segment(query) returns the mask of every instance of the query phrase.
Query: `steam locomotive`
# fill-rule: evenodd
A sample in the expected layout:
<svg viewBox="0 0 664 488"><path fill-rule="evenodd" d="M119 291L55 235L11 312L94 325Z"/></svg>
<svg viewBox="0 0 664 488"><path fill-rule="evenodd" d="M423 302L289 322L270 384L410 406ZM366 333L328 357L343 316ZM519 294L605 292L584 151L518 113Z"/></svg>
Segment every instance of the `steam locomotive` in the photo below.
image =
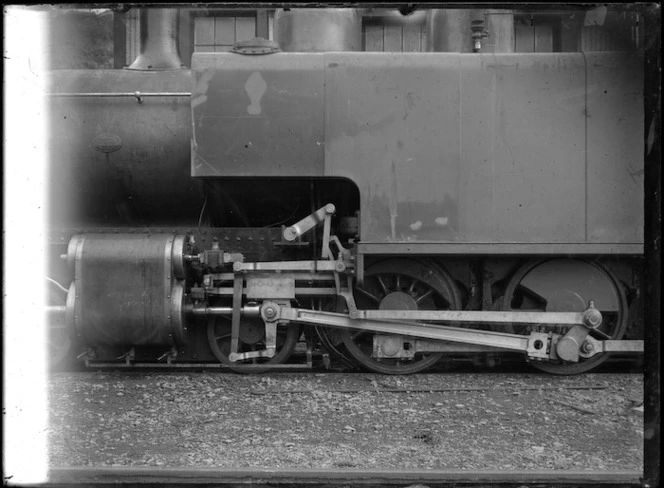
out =
<svg viewBox="0 0 664 488"><path fill-rule="evenodd" d="M454 356L520 353L539 370L559 375L591 371L613 354L643 351L642 270L643 246L643 59L633 52L516 53L496 35L502 24L489 25L490 50L485 27L465 11L437 10L429 18L430 53L359 52L361 26L357 12L347 9L276 11L275 42L258 39L236 44L230 52L194 53L191 69L182 67L177 48L177 9L143 9L141 54L129 68L120 70L67 70L50 73L49 322L53 365L77 358L88 365L179 366L215 362L242 372L286 368L296 347L305 343L308 359L315 348L349 359L371 371L388 374L414 374ZM493 17L496 23L510 21L506 15Z"/></svg>

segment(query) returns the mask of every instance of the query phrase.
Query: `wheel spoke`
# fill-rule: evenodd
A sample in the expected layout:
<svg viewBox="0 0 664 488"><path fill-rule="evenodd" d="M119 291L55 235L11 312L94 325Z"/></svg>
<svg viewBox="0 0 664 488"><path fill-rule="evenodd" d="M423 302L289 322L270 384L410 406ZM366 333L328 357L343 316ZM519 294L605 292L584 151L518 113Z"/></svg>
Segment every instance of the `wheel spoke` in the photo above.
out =
<svg viewBox="0 0 664 488"><path fill-rule="evenodd" d="M377 275L376 278L384 294L387 295L388 293L388 289L381 276Z"/></svg>
<svg viewBox="0 0 664 488"><path fill-rule="evenodd" d="M594 329L591 331L591 335L593 333L600 336L601 337L608 340L611 340L612 338L610 335L598 329Z"/></svg>
<svg viewBox="0 0 664 488"><path fill-rule="evenodd" d="M416 303L419 305L422 301L429 297L433 295L433 289L428 289L425 293L418 298L416 299Z"/></svg>
<svg viewBox="0 0 664 488"><path fill-rule="evenodd" d="M380 303L381 299L371 293L363 288L358 288L355 289L364 296L368 298L375 303L378 304Z"/></svg>

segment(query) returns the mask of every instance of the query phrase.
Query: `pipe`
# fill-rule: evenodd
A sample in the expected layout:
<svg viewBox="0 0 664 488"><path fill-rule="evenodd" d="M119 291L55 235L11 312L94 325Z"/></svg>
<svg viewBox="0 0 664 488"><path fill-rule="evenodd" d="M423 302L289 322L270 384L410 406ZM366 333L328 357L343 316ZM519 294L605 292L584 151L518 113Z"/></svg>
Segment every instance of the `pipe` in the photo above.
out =
<svg viewBox="0 0 664 488"><path fill-rule="evenodd" d="M514 19L513 12L509 10L461 9L431 9L427 16L427 43L426 52L444 52L467 53L477 52L486 53L495 53L514 52Z"/></svg>

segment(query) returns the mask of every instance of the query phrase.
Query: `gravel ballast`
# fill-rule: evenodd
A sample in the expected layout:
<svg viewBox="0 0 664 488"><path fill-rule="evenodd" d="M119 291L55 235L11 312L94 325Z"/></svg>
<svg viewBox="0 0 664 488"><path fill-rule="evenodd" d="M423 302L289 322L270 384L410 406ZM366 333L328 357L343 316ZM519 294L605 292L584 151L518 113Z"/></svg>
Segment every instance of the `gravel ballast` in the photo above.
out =
<svg viewBox="0 0 664 488"><path fill-rule="evenodd" d="M559 377L542 374L489 374L465 373L388 376L369 374L309 373L254 375L203 373L96 372L54 374L49 381L49 464L54 467L97 466L143 466L293 469L391 469L622 470L643 470L643 376L636 374L591 374L573 377Z"/></svg>

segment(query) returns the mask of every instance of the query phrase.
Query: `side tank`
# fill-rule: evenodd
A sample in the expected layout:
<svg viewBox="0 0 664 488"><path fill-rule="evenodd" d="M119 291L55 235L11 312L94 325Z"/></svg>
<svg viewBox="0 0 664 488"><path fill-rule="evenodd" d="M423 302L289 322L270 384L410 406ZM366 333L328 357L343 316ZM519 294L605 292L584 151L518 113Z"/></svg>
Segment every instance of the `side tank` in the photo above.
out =
<svg viewBox="0 0 664 488"><path fill-rule="evenodd" d="M196 83L192 97L193 130L192 175L201 176L251 177L255 175L350 179L360 190L361 236L363 244L387 244L397 252L431 252L426 242L521 245L528 253L541 243L558 243L566 253L582 247L602 252L616 252L615 243L632 252L639 249L643 223L642 186L624 174L637 172L642 164L643 109L639 58L626 53L501 53L497 54L419 53L278 53L259 58L238 57L227 53L195 53L192 64Z"/></svg>

